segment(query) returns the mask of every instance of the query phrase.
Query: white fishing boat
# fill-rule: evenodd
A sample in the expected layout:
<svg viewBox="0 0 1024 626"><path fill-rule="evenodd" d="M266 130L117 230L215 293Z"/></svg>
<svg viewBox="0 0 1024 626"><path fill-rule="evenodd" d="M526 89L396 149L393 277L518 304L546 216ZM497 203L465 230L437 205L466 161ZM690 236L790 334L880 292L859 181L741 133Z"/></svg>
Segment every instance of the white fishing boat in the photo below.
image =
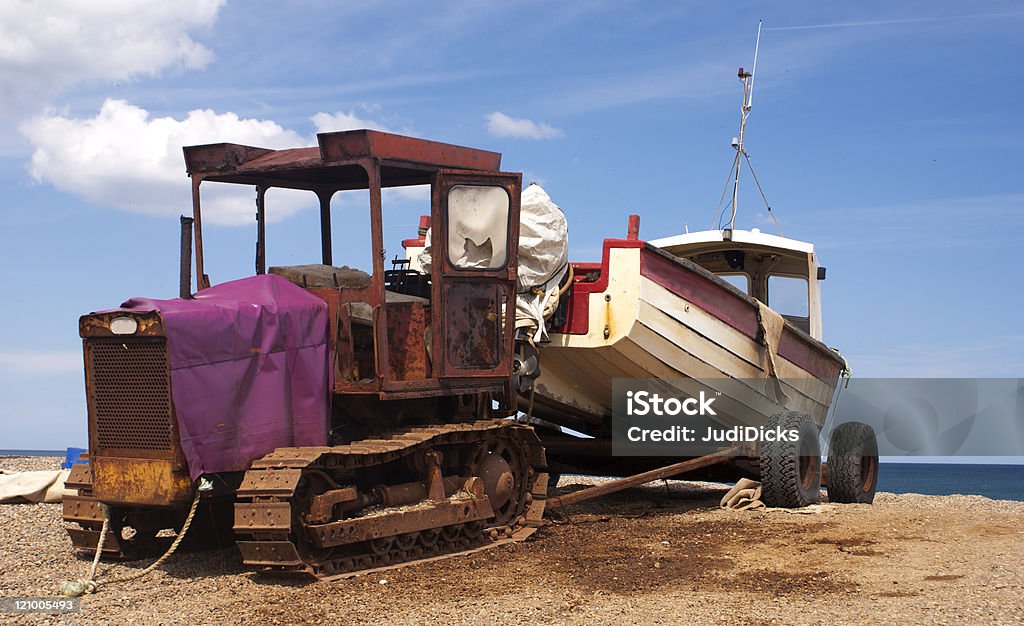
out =
<svg viewBox="0 0 1024 626"><path fill-rule="evenodd" d="M619 453L621 408L623 382L652 381L680 397L693 398L708 390L715 396L715 428L792 428L799 432L798 443L760 441L729 462L699 468L710 476L726 480L748 477L762 480L769 503L796 507L817 501L822 469L819 437L825 426L837 385L847 368L842 356L823 342L820 284L826 274L811 243L735 226L743 162L752 168L744 144L747 117L751 109L754 72L738 71L744 87L739 134L732 142L735 153L730 176L732 202L718 209L712 229L644 240L640 236L640 216L630 216L626 237L604 239L600 261L572 261L559 289L547 283L523 294L547 295L546 320L536 342L522 345L517 380L520 389L519 408L526 420L538 425L553 470L624 476L665 464L667 456L697 458L708 452L678 450L662 456ZM852 423L832 432L832 448L845 459L835 501L871 501L877 478L877 453L870 428ZM413 264L424 243L422 238L405 242Z"/></svg>
<svg viewBox="0 0 1024 626"><path fill-rule="evenodd" d="M727 425L759 425L781 407L808 415L820 431L845 361L822 342L819 279L824 277L811 244L758 232L726 229L690 233L644 242L633 231L626 239L605 239L601 263L573 263L573 283L565 293L564 313L549 330L550 342L539 347L541 372L534 383L532 415L595 437L608 436L611 427L614 379L659 378L687 393L706 387L722 393L720 419ZM789 308L775 311L776 297Z"/></svg>

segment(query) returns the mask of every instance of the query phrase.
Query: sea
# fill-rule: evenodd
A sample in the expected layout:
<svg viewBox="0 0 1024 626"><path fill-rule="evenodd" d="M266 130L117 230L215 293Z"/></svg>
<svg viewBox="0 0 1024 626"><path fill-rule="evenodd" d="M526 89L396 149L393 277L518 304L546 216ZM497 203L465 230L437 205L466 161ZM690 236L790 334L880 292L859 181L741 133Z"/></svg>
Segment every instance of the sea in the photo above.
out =
<svg viewBox="0 0 1024 626"><path fill-rule="evenodd" d="M878 491L897 493L914 493L930 495L947 495L956 494L984 496L993 499L1024 501L1024 465L917 463L880 463ZM0 450L0 456L44 456L65 457L65 450Z"/></svg>
<svg viewBox="0 0 1024 626"><path fill-rule="evenodd" d="M952 494L979 495L994 499L1024 501L1024 465L920 463L880 463L878 490L893 493L915 493L931 495L948 495Z"/></svg>

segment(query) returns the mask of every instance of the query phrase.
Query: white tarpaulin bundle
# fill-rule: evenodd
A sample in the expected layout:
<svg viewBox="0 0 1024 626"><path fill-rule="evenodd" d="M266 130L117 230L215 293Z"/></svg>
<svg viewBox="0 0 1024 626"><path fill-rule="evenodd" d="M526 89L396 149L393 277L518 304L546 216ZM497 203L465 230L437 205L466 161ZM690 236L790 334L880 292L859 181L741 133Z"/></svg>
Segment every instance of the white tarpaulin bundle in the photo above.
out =
<svg viewBox="0 0 1024 626"><path fill-rule="evenodd" d="M533 182L522 192L519 234L516 328L527 328L535 341L545 341L547 336L543 321L553 313L558 303L559 285L568 270L568 227L564 214L539 184ZM431 272L431 231L428 229L424 247L415 260L425 273ZM449 255L463 250L449 241ZM470 243L478 247L482 245L475 241L466 243L464 249L471 249ZM488 241L484 234L476 233L476 239Z"/></svg>
<svg viewBox="0 0 1024 626"><path fill-rule="evenodd" d="M524 327L532 329L534 341L544 341L547 337L543 321L554 312L558 302L559 285L568 270L568 230L565 215L540 185L533 183L522 193L518 257L518 275L516 328Z"/></svg>
<svg viewBox="0 0 1024 626"><path fill-rule="evenodd" d="M65 490L64 485L71 470L46 470L9 473L0 472L0 503L56 503L61 502Z"/></svg>

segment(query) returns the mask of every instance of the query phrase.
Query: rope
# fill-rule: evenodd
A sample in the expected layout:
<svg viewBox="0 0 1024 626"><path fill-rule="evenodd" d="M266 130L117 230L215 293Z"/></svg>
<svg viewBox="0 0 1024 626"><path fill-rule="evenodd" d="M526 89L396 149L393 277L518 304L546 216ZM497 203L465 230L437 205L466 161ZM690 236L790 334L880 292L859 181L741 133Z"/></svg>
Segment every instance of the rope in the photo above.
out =
<svg viewBox="0 0 1024 626"><path fill-rule="evenodd" d="M100 581L96 580L98 566L109 528L109 517L104 506L104 519L91 568L87 578L74 581L62 581L61 586L61 593L68 597L77 597L95 592L100 585L108 585L126 582L140 578L150 573L168 559L176 550L186 534L197 510L203 488L197 488L196 493L187 517L182 528L165 554L143 570L123 577L115 577Z"/></svg>
<svg viewBox="0 0 1024 626"><path fill-rule="evenodd" d="M715 214L710 227L715 228L717 222L720 226L719 218L722 214L724 198L728 190L729 183L732 179L733 174L740 156L737 154L728 173L726 182L717 207Z"/></svg>
<svg viewBox="0 0 1024 626"><path fill-rule="evenodd" d="M563 296L568 289L573 285L574 275L574 269L570 262L568 265L568 279L565 284L559 290L558 295L559 297Z"/></svg>
<svg viewBox="0 0 1024 626"><path fill-rule="evenodd" d="M748 155L744 154L748 164L748 166L767 209L779 231L780 236L784 236L782 229L761 187L751 162Z"/></svg>
<svg viewBox="0 0 1024 626"><path fill-rule="evenodd" d="M852 377L852 371L846 358L837 348L831 347L830 350L836 354L843 362L843 368L840 373L840 381L838 382L835 397L829 412L827 413L825 422L823 423L822 432L831 432L831 423L834 422L838 410L839 402L843 389L847 388Z"/></svg>

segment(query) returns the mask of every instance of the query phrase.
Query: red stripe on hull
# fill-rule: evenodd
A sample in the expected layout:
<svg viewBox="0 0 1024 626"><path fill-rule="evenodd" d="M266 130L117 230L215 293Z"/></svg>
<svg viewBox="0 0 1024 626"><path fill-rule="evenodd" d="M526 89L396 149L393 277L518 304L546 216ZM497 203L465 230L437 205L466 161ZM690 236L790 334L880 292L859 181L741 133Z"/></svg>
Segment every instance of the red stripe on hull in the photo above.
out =
<svg viewBox="0 0 1024 626"><path fill-rule="evenodd" d="M739 331L752 340L758 340L759 330L756 308L715 281L648 249L641 251L641 274L666 289L703 309L713 316ZM821 380L831 382L836 380L842 367L835 356L822 344L812 344L787 325L783 330L778 349L779 355Z"/></svg>
<svg viewBox="0 0 1024 626"><path fill-rule="evenodd" d="M553 328L552 332L570 334L587 334L589 327L589 295L606 291L609 283L610 250L614 248L641 249L641 274L680 297L700 307L716 318L755 341L759 335L756 307L744 297L697 271L685 266L682 262L650 249L644 241L616 239L605 239L603 247L601 263L573 263L575 275L570 297L566 323L560 327ZM787 325L780 339L779 351L780 355L817 378L830 383L836 380L842 367L837 357L823 345L808 337L803 337ZM588 273L600 271L599 279L592 282L583 282Z"/></svg>

